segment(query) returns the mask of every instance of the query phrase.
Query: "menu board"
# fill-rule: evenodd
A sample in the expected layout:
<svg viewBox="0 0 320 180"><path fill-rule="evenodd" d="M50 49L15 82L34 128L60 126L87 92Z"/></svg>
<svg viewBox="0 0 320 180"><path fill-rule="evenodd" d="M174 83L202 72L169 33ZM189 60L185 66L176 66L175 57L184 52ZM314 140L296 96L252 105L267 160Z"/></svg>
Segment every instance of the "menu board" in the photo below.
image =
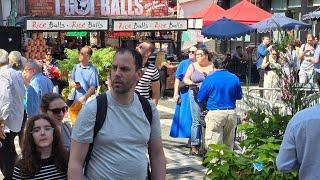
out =
<svg viewBox="0 0 320 180"><path fill-rule="evenodd" d="M117 32L118 31L164 31L179 30L183 31L188 29L188 20L186 19L155 19L129 20L122 20L114 19L112 24L113 28L113 31Z"/></svg>
<svg viewBox="0 0 320 180"><path fill-rule="evenodd" d="M28 18L27 23L27 30L32 31L49 31L70 30L88 30L86 31L95 30L108 30L108 19L103 19L99 20L95 19L93 20L73 19L69 19L51 20L45 19L29 20Z"/></svg>

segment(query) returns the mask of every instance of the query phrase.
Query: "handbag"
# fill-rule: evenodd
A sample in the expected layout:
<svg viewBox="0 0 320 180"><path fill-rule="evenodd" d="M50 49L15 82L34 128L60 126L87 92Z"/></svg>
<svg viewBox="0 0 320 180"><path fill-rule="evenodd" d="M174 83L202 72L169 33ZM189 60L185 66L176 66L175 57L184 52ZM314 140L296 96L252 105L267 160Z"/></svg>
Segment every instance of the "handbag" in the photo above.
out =
<svg viewBox="0 0 320 180"><path fill-rule="evenodd" d="M182 81L181 80L178 87L179 91L184 91L189 89L189 85L185 83Z"/></svg>

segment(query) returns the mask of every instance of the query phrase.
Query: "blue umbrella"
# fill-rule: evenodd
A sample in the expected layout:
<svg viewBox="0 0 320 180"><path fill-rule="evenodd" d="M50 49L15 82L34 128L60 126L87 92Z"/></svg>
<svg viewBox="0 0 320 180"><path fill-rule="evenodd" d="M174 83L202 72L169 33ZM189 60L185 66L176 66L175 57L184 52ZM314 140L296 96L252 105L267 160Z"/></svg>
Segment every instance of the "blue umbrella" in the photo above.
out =
<svg viewBox="0 0 320 180"><path fill-rule="evenodd" d="M302 19L305 20L315 20L320 18L320 11L315 11L311 12L302 16Z"/></svg>
<svg viewBox="0 0 320 180"><path fill-rule="evenodd" d="M232 20L224 17L223 18L211 24L204 28L203 29L201 32L204 37L217 39L224 40L240 37L255 31L255 29L250 27L246 25Z"/></svg>
<svg viewBox="0 0 320 180"><path fill-rule="evenodd" d="M273 31L281 29L284 30L290 30L295 29L304 30L308 30L312 28L312 26L303 22L298 21L294 19L287 17L281 14L276 14L272 16L272 17L262 21L255 24L251 25L251 27L256 28L258 33L264 33Z"/></svg>

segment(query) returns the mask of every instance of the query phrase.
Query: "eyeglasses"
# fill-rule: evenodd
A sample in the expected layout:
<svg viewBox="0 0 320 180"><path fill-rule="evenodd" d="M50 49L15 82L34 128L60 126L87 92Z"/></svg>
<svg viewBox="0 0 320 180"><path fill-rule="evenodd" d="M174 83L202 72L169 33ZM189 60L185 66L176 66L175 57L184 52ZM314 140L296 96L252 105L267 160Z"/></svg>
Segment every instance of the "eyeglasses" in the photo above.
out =
<svg viewBox="0 0 320 180"><path fill-rule="evenodd" d="M195 51L188 51L188 53L195 54Z"/></svg>
<svg viewBox="0 0 320 180"><path fill-rule="evenodd" d="M45 133L53 133L54 129L54 128L50 126L46 126L43 128L39 127L33 128L31 132L30 133L34 134L38 134L42 132L42 128L43 129Z"/></svg>
<svg viewBox="0 0 320 180"><path fill-rule="evenodd" d="M201 57L205 55L202 53L198 53L200 54L196 54L196 57Z"/></svg>
<svg viewBox="0 0 320 180"><path fill-rule="evenodd" d="M50 53L45 54L48 56L52 56L52 54Z"/></svg>
<svg viewBox="0 0 320 180"><path fill-rule="evenodd" d="M58 108L48 109L50 111L54 114L61 114L59 113L63 112L63 114L67 112L66 111L68 110L68 107L66 106L62 108Z"/></svg>
<svg viewBox="0 0 320 180"><path fill-rule="evenodd" d="M274 53L273 53L272 55L278 55Z"/></svg>

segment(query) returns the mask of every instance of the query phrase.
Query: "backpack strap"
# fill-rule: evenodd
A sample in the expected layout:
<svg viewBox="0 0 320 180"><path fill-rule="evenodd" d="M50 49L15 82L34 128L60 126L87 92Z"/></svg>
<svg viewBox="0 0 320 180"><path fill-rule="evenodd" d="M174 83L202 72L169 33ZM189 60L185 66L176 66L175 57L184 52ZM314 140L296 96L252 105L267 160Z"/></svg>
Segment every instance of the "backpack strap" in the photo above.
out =
<svg viewBox="0 0 320 180"><path fill-rule="evenodd" d="M147 117L148 121L151 127L152 121L152 110L151 106L149 102L146 98L142 96L138 93L136 93L138 96L140 102L142 106L142 108L146 117Z"/></svg>
<svg viewBox="0 0 320 180"><path fill-rule="evenodd" d="M107 97L106 93L105 93L98 95L96 99L97 103L97 108L96 119L94 127L93 140L91 144L90 143L89 148L86 156L84 168L84 173L86 173L86 170L91 157L92 152L93 148L94 140L98 133L102 127L105 121L107 113Z"/></svg>
<svg viewBox="0 0 320 180"><path fill-rule="evenodd" d="M102 127L105 121L107 113L107 103L108 105L107 98L107 94L105 93L98 95L96 99L97 103L97 108L96 119L94 127L93 141L89 146L89 147L85 160L84 169L84 173L86 173L86 170L91 157L92 152L93 148L94 140L98 133ZM150 104L149 101L138 93L135 93L138 95L140 103L141 103L144 113L147 118L150 125L151 127L152 119L152 109Z"/></svg>

